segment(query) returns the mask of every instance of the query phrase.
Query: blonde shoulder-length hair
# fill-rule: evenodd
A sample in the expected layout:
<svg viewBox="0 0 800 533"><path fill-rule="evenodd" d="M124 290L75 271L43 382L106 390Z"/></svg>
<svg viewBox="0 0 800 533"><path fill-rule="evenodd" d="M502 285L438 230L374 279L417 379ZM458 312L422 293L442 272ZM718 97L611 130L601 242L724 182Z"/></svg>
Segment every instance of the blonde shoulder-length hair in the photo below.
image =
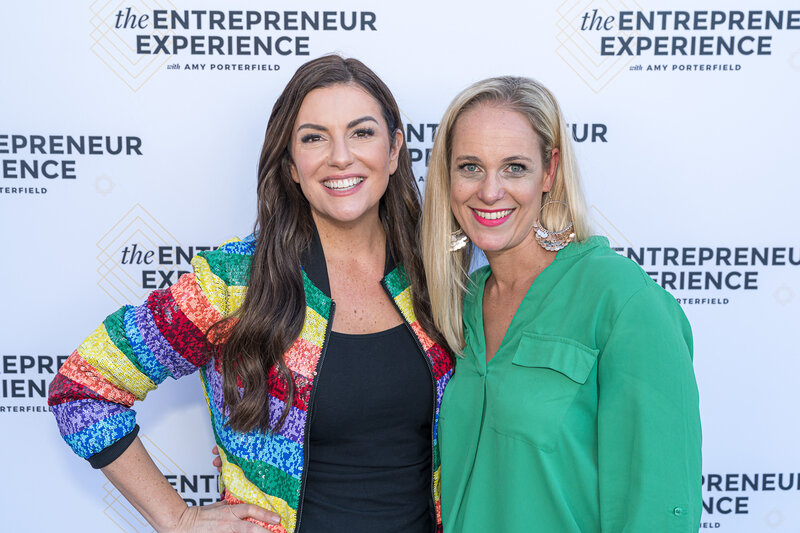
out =
<svg viewBox="0 0 800 533"><path fill-rule="evenodd" d="M541 141L541 154L544 168L548 167L554 149L558 149L560 156L555 179L551 190L543 195L543 202L558 201L568 204L577 241L585 240L589 235L585 202L570 136L558 103L552 93L538 82L529 78L505 76L479 81L458 94L447 109L437 131L427 174L421 231L422 235L423 259L434 322L454 353L462 355L464 347L462 307L468 280L468 271L472 255L472 243L456 252L449 252L450 236L460 228L450 208L450 193L452 134L457 120L463 112L480 104L498 105L525 115ZM564 226L564 220L555 219L558 210L551 214L546 209L542 216L543 226L553 229Z"/></svg>

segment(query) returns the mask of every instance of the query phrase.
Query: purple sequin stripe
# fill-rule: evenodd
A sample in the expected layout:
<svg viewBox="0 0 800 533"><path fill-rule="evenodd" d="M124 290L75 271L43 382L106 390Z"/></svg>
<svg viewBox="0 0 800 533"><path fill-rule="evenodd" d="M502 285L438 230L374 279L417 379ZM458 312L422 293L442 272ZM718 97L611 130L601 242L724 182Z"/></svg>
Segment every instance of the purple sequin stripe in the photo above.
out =
<svg viewBox="0 0 800 533"><path fill-rule="evenodd" d="M285 422L277 434L300 444L304 443L304 430L306 419L306 412L295 407L291 407ZM222 385L222 377L213 367L213 363L206 365L206 378L213 402L217 412L222 413L223 400ZM278 420L285 406L284 402L270 395L270 404L269 408L270 418L270 426L274 427Z"/></svg>
<svg viewBox="0 0 800 533"><path fill-rule="evenodd" d="M123 412L131 410L123 405L89 399L84 399L60 404L52 406L51 410L55 416L62 436L65 436L80 432L104 419L106 419Z"/></svg>
<svg viewBox="0 0 800 533"><path fill-rule="evenodd" d="M182 357L177 353L163 336L156 325L153 316L145 304L135 308L134 312L137 326L144 341L147 346L156 358L164 367L168 369L174 378L178 378L193 373L196 369L194 365Z"/></svg>

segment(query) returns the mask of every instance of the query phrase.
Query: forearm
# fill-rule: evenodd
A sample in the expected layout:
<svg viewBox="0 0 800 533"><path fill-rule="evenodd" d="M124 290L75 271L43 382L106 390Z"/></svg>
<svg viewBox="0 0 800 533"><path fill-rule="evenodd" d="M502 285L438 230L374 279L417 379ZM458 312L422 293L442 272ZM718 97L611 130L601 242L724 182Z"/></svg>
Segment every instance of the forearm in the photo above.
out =
<svg viewBox="0 0 800 533"><path fill-rule="evenodd" d="M120 492L141 514L156 531L163 532L175 530L183 513L187 508L186 504L158 469L141 442L138 436L129 447L114 461L102 469L105 475Z"/></svg>

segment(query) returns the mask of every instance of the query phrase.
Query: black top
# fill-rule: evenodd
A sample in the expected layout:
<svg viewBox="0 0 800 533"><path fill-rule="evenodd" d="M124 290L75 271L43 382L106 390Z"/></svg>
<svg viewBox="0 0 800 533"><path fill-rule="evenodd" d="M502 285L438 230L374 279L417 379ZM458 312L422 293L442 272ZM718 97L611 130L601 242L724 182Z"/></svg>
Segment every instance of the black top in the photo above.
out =
<svg viewBox="0 0 800 533"><path fill-rule="evenodd" d="M406 324L388 330L374 334L354 335L332 332L321 370L316 379L316 390L310 429L308 467L301 525L303 533L331 532L432 532L435 522L431 490L432 464L431 434L433 393L430 371Z"/></svg>

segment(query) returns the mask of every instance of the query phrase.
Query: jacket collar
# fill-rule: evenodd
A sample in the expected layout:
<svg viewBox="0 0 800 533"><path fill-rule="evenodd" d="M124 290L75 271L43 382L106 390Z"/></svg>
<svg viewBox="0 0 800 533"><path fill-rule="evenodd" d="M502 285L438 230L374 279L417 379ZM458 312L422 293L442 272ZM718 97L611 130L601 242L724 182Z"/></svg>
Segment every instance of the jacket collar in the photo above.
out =
<svg viewBox="0 0 800 533"><path fill-rule="evenodd" d="M310 244L301 257L301 267L311 282L325 294L329 298L331 298L330 284L327 269L324 252L316 226L314 224L312 238ZM384 278L395 269L397 265L390 251L387 238L385 257Z"/></svg>

